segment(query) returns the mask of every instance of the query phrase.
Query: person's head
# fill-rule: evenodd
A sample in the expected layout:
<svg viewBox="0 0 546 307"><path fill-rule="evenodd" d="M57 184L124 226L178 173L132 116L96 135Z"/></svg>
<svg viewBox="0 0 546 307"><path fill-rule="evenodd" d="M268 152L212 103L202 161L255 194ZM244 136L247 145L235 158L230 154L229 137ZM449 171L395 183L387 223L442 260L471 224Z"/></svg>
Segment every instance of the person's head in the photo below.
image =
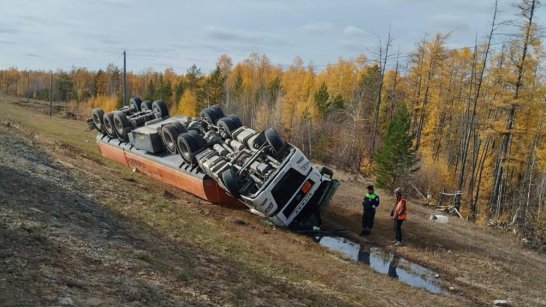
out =
<svg viewBox="0 0 546 307"><path fill-rule="evenodd" d="M367 185L367 189L368 193L373 193L374 192L374 188L373 185L369 185L368 187Z"/></svg>
<svg viewBox="0 0 546 307"><path fill-rule="evenodd" d="M394 192L396 197L399 198L402 196L402 188L398 187L397 187Z"/></svg>

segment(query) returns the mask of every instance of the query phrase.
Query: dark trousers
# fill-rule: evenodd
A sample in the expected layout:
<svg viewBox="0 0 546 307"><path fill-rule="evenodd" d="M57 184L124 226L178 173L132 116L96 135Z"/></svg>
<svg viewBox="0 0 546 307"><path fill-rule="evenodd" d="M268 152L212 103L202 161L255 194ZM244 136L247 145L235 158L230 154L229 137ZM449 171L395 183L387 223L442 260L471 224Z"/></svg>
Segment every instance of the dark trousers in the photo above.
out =
<svg viewBox="0 0 546 307"><path fill-rule="evenodd" d="M375 210L364 210L362 218L362 228L368 230L368 231L372 229L374 224L375 212Z"/></svg>
<svg viewBox="0 0 546 307"><path fill-rule="evenodd" d="M402 231L401 227L404 220L402 220L394 219L395 237L396 241L402 242Z"/></svg>

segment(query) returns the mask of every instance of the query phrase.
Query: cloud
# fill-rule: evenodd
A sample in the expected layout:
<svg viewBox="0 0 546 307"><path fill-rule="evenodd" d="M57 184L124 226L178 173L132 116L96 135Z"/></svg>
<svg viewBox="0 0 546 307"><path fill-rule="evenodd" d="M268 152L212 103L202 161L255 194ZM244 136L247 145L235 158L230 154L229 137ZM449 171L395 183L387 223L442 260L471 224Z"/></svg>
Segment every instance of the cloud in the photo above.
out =
<svg viewBox="0 0 546 307"><path fill-rule="evenodd" d="M5 23L0 23L0 34L16 34L20 32L20 29L16 28Z"/></svg>
<svg viewBox="0 0 546 307"><path fill-rule="evenodd" d="M371 34L367 31L361 28L354 26L346 26L343 30L344 39L340 43L345 50L352 52L366 52L366 50L373 46L377 39L377 37Z"/></svg>
<svg viewBox="0 0 546 307"><path fill-rule="evenodd" d="M467 31L471 29L471 27L466 20L466 19L460 16L457 16L445 14L437 14L429 17L429 21L430 20L439 28L449 31Z"/></svg>
<svg viewBox="0 0 546 307"><path fill-rule="evenodd" d="M17 43L17 42L10 40L5 40L1 39L0 42L0 44L9 45L16 45Z"/></svg>
<svg viewBox="0 0 546 307"><path fill-rule="evenodd" d="M96 4L117 8L125 8L132 7L138 5L138 1L130 0L103 0L97 1L99 0L93 0L95 1L90 1L89 4L98 5Z"/></svg>
<svg viewBox="0 0 546 307"><path fill-rule="evenodd" d="M370 40L363 40L359 41L351 40L343 40L338 43L342 46L342 48L345 50L349 52L358 53L362 53L369 54L372 49L373 51L376 46L376 43Z"/></svg>
<svg viewBox="0 0 546 307"><path fill-rule="evenodd" d="M327 32L333 30L334 27L332 23L328 22L322 22L318 23L311 23L307 24L302 27L304 31L312 33L322 33Z"/></svg>
<svg viewBox="0 0 546 307"><path fill-rule="evenodd" d="M93 42L93 44L101 44L112 47L114 46L117 47L124 45L122 41L120 40L124 38L114 34L104 32L104 33L91 32L85 31L78 31L77 34L81 37L85 37L87 41L88 40Z"/></svg>
<svg viewBox="0 0 546 307"><path fill-rule="evenodd" d="M21 24L32 27L56 26L61 27L72 27L75 25L63 19L58 19L45 17L37 15L21 15L17 17Z"/></svg>
<svg viewBox="0 0 546 307"><path fill-rule="evenodd" d="M40 55L35 53L29 53L31 52L24 54L29 57L42 58L44 57Z"/></svg>
<svg viewBox="0 0 546 307"><path fill-rule="evenodd" d="M208 25L203 29L207 34L211 38L229 43L233 43L245 45L273 45L283 43L283 41L280 36L271 33L265 32L259 32L247 31L236 29L230 29L216 26L212 25Z"/></svg>
<svg viewBox="0 0 546 307"><path fill-rule="evenodd" d="M395 2L406 4L412 4L429 3L434 3L438 1L436 0L394 0L393 2L397 3Z"/></svg>
<svg viewBox="0 0 546 307"><path fill-rule="evenodd" d="M360 37L369 36L369 33L366 31L358 27L352 26L346 26L343 31L343 34L349 36L356 37Z"/></svg>
<svg viewBox="0 0 546 307"><path fill-rule="evenodd" d="M364 51L364 47L362 43L361 42L349 41L341 41L340 44L342 45L343 49L352 52L362 52Z"/></svg>

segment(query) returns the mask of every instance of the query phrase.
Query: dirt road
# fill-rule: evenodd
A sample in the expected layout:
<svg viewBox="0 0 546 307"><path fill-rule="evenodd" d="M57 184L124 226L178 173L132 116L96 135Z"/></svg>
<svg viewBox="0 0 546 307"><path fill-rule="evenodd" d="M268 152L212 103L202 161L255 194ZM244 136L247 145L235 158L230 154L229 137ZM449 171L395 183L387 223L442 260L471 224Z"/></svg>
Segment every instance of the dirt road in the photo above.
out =
<svg viewBox="0 0 546 307"><path fill-rule="evenodd" d="M325 217L327 224L347 227L350 231L346 236L367 246L381 246L404 257L436 270L453 290L442 294L435 294L406 285L318 246L312 239L273 227L243 210L212 205L99 157L94 144L94 132L84 132L83 122L47 117L33 109L12 105L9 99L0 97L0 144L0 298L9 305L119 305L365 305L490 305L494 299L507 299L517 305L546 305L545 256L522 247L513 235L455 220L445 226L427 221L432 210L410 203L410 220L406 223L407 245L396 249L390 245L392 230L388 214L392 200L385 191L378 191L383 201L377 216L376 226L370 237L358 238L360 202L364 182L344 181Z"/></svg>

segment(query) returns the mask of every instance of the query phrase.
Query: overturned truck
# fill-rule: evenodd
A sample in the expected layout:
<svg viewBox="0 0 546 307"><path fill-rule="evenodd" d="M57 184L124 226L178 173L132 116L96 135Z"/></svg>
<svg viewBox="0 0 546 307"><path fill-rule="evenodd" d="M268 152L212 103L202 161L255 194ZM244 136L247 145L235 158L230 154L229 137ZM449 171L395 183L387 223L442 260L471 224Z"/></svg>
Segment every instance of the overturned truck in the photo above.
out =
<svg viewBox="0 0 546 307"><path fill-rule="evenodd" d="M102 155L148 175L213 203L228 204L244 204L254 213L266 218L276 225L298 229L319 226L321 213L326 207L339 185L330 169L313 165L298 148L284 141L274 128L259 132L243 125L239 117L235 115L225 116L221 108L216 105L203 109L199 117L179 116L170 116L165 101L142 101L137 97L132 97L128 106L106 113L100 109L94 109L88 123L90 128L98 130L97 144Z"/></svg>

